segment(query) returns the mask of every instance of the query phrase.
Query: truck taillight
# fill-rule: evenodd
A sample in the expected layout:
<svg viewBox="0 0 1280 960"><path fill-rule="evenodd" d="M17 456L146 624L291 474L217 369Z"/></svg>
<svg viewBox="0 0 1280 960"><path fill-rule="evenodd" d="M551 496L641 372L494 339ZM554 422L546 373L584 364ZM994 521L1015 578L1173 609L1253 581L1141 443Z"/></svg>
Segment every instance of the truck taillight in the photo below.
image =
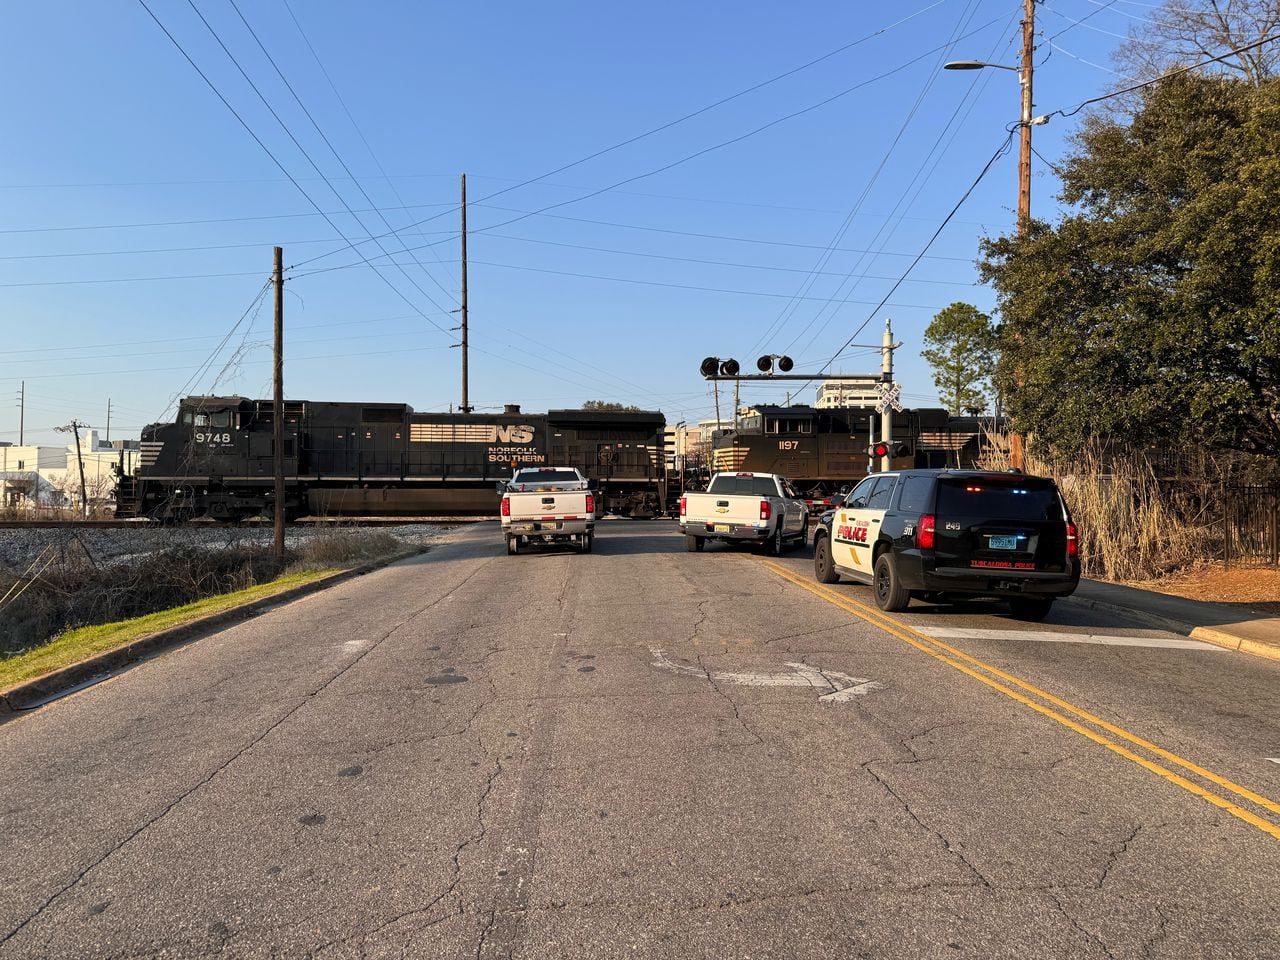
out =
<svg viewBox="0 0 1280 960"><path fill-rule="evenodd" d="M769 501L762 499L760 502L760 520L765 521L769 520L771 517L771 506Z"/></svg>
<svg viewBox="0 0 1280 960"><path fill-rule="evenodd" d="M1078 557L1078 533L1076 525L1069 521L1066 525L1066 534L1067 554L1068 558L1074 558Z"/></svg>
<svg viewBox="0 0 1280 960"><path fill-rule="evenodd" d="M585 512L589 515L594 514L595 510L595 502L594 497L591 493L586 496L586 501Z"/></svg>
<svg viewBox="0 0 1280 960"><path fill-rule="evenodd" d="M501 515L508 518L511 514L511 510L509 497L503 497L501 503Z"/></svg>
<svg viewBox="0 0 1280 960"><path fill-rule="evenodd" d="M936 520L934 515L922 515L918 521L916 531L916 547L923 549L931 549L935 548L936 530Z"/></svg>
<svg viewBox="0 0 1280 960"><path fill-rule="evenodd" d="M679 501L679 515L683 517L687 515L687 498L681 497Z"/></svg>

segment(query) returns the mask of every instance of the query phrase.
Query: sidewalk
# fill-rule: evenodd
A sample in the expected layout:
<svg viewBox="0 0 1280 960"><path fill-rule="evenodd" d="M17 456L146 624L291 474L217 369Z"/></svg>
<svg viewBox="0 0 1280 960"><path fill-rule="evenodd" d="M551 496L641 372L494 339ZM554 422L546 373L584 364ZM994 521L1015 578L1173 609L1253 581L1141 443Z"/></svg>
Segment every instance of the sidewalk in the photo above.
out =
<svg viewBox="0 0 1280 960"><path fill-rule="evenodd" d="M1092 608L1135 618L1153 626L1240 652L1280 660L1280 617L1250 609L1247 604L1221 604L1204 602L1127 586L1081 579L1078 589L1068 600Z"/></svg>

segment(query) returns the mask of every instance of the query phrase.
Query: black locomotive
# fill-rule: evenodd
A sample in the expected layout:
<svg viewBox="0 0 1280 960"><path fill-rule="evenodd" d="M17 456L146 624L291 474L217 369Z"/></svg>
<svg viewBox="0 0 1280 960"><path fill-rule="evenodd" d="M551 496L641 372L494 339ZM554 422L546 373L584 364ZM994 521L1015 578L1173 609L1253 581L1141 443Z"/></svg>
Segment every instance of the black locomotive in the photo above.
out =
<svg viewBox="0 0 1280 960"><path fill-rule="evenodd" d="M416 413L409 405L285 401L283 450L286 480L285 516L459 515L496 513L495 484L520 467L542 464L575 467L599 483L599 500L606 511L634 517L657 516L666 500L662 450L665 420L659 411L554 410L544 414L525 414L512 404L501 414ZM181 401L175 422L144 427L137 474L118 478L116 515L176 522L199 517L231 521L271 515L274 509L273 402L239 397L194 396Z"/></svg>
<svg viewBox="0 0 1280 960"><path fill-rule="evenodd" d="M760 406L738 419L736 429L720 431L713 437L711 470L774 473L786 476L807 498L823 498L853 484L880 467L871 465L868 447L881 439L879 415L873 409L852 407L826 409L802 405ZM891 461L895 469L975 466L995 425L991 419L949 416L946 409L922 407L893 414L892 445L903 452Z"/></svg>

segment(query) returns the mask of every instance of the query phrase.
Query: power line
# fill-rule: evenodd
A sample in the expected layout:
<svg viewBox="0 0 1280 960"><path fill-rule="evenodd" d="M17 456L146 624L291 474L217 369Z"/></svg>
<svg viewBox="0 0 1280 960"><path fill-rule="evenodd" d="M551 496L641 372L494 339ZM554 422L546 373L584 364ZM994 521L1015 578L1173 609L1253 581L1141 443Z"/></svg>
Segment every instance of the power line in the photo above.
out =
<svg viewBox="0 0 1280 960"><path fill-rule="evenodd" d="M388 230L392 229L390 223L382 212L376 208L374 202L359 180L355 176L301 99L292 85L285 76L250 24L241 11L235 0L229 0L232 7L276 73L334 157L368 203L377 210L378 215L384 225ZM438 280L415 255L411 255L422 271L446 296L457 302L457 298L449 291L443 287ZM432 300L409 276L402 268L402 273L428 300ZM372 234L357 217L357 222L365 232ZM404 240L397 235L401 247L407 249ZM326 179L331 190L337 194L336 188ZM339 198L350 211L344 199ZM443 309L440 305L432 302L438 308Z"/></svg>
<svg viewBox="0 0 1280 960"><path fill-rule="evenodd" d="M791 268L772 265L743 263L614 249L588 245L491 233L489 237L535 244L569 248L593 252L678 262L755 270L807 274L812 271L802 268ZM954 286L977 286L973 281L950 281L929 279L912 282ZM894 277L861 274L859 278L891 281ZM820 271L821 276L848 276L844 271Z"/></svg>
<svg viewBox="0 0 1280 960"><path fill-rule="evenodd" d="M284 0L284 5L293 23L345 114L383 178L391 189L402 209L408 209L395 183L386 171L334 82L294 12L288 0ZM444 261L432 246L431 251L440 265L444 267ZM458 298L449 293L447 295L456 302ZM425 235L419 230L418 235L425 241Z"/></svg>
<svg viewBox="0 0 1280 960"><path fill-rule="evenodd" d="M1107 3L1095 3L1095 9L1082 18L1074 19L1063 14L1045 4L1045 9L1062 19L1070 21L1070 25L1047 38L1047 42L1051 42L1077 26L1084 25L1086 21L1099 13L1112 7L1118 0L1107 0ZM1111 36L1118 36L1122 39L1129 39L1116 33ZM1108 31L1099 31L1105 33Z"/></svg>
<svg viewBox="0 0 1280 960"><path fill-rule="evenodd" d="M821 369L819 377L838 359L883 307L888 303L889 299L923 257L929 248L937 239L956 213L999 159L1010 149L1017 128L1009 131L1005 139L984 166L980 172L926 243L917 257L907 268L898 280L879 303L853 332L849 338ZM811 379L801 384L800 390L812 383Z"/></svg>
<svg viewBox="0 0 1280 960"><path fill-rule="evenodd" d="M1085 100L1070 108L1054 110L1044 115L1045 119L1058 115L1065 117L1071 116L1088 106L1105 100L1135 92L1155 84L1253 49L1280 38L1280 34L1275 34L1262 39L1193 64L1172 70L1159 76L1122 89Z"/></svg>
<svg viewBox="0 0 1280 960"><path fill-rule="evenodd" d="M961 105L968 101L968 107L962 117L958 107L951 114L942 132L936 139L896 201L890 214L872 239L873 244L880 240L879 251L891 240L901 220L896 218L900 210L907 209L916 201L932 177L946 152L954 141L976 104L975 91L984 88L990 77L989 72L971 82L962 99ZM789 353L805 334L821 320L821 324L803 347L804 351L814 344L839 313L843 302L835 302L820 307L814 317L783 349ZM852 273L863 263L861 258L850 270L850 275L836 290L836 297L844 297L846 288L852 293L857 287L859 281ZM998 39L988 53L986 60L993 60L1002 43ZM1011 28L1017 14L1010 18L1006 29Z"/></svg>
<svg viewBox="0 0 1280 960"><path fill-rule="evenodd" d="M843 239L852 225L855 216L866 201L896 148L916 115L936 76L936 69L929 72L925 83L908 112L853 205L808 274L797 288L795 297L788 301L747 353L753 356L777 330L781 330L790 318L794 317L801 304L800 296L808 293L818 281L820 273L830 260L834 249ZM951 32L952 39L962 29L967 18L971 19L975 0L969 0Z"/></svg>
<svg viewBox="0 0 1280 960"><path fill-rule="evenodd" d="M337 225L320 207L315 201L290 173L287 169L235 109L217 87L200 68L173 35L156 16L147 4L146 0L137 0L148 14L159 27L206 84L226 107L260 147L303 196L324 218L328 222L330 226L344 241L348 245L342 249L350 249L364 260L364 256L354 243L347 238L343 232ZM370 264L375 273L400 297L413 309L421 314L421 310L414 304L396 287L374 267ZM450 333L438 324L431 320L424 314L422 314L425 319L448 337ZM193 8L202 21L208 26L207 22L199 11L192 2ZM225 51L225 45L223 45L215 32L209 27L210 31L218 41ZM437 309L443 309L437 304ZM250 85L253 86L252 81L249 80ZM233 64L236 61L232 57ZM229 51L227 56L231 57ZM270 110L269 103L267 108Z"/></svg>
<svg viewBox="0 0 1280 960"><path fill-rule="evenodd" d="M572 204L579 203L622 186L660 174L722 148L741 142L782 123L811 112L838 100L862 88L893 75L967 37L976 34L1003 18L998 16L971 32L925 52L885 72L856 84L808 106L774 119L747 132L704 148L644 173L633 175L579 197L547 205L535 211L496 224L476 229L475 234L495 229ZM343 251L338 250L293 264L293 268L300 267ZM402 228L407 230L441 216L437 215ZM487 200L517 188L513 186L483 198ZM549 175L569 167L563 167ZM536 182L536 178L526 183Z"/></svg>

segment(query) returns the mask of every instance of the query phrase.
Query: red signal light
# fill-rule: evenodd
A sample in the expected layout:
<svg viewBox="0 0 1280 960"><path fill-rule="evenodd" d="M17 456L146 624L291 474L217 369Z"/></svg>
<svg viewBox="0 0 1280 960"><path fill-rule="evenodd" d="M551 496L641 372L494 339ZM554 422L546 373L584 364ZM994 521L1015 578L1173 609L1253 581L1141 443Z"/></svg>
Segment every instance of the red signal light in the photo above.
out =
<svg viewBox="0 0 1280 960"><path fill-rule="evenodd" d="M936 520L934 515L922 515L918 521L916 531L916 547L923 549L934 549L936 538Z"/></svg>

